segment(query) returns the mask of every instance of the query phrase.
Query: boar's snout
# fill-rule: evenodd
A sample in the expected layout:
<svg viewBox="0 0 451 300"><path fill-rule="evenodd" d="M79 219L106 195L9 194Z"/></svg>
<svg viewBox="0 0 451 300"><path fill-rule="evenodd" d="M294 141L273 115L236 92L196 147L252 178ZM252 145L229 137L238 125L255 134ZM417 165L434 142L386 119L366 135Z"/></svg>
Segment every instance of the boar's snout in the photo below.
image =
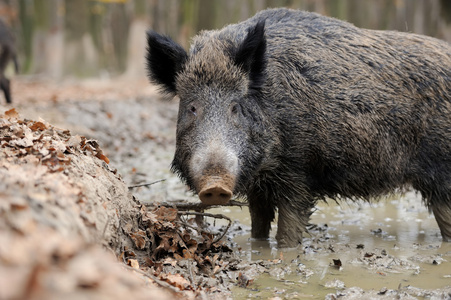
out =
<svg viewBox="0 0 451 300"><path fill-rule="evenodd" d="M213 205L222 205L228 203L231 198L232 198L235 179L230 175L213 176L209 175L205 175L200 179L199 190L198 195L200 199L204 204Z"/></svg>
<svg viewBox="0 0 451 300"><path fill-rule="evenodd" d="M201 147L195 151L190 163L190 171L195 187L195 189L202 203L209 205L222 205L227 203L232 198L236 183L236 179L238 172L238 158L236 154L219 139L212 139L205 147Z"/></svg>
<svg viewBox="0 0 451 300"><path fill-rule="evenodd" d="M222 177L218 176L209 176L204 178L205 184L201 186L201 189L199 193L199 197L202 202L206 204L214 205L218 205L225 204L231 199L233 193L227 183Z"/></svg>

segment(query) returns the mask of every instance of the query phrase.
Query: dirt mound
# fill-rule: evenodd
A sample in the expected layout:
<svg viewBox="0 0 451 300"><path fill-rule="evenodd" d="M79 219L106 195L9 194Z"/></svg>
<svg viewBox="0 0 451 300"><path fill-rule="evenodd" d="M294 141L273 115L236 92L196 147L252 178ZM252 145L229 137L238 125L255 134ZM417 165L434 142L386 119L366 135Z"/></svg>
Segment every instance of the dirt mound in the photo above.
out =
<svg viewBox="0 0 451 300"><path fill-rule="evenodd" d="M121 178L106 164L108 160L102 153L96 142L79 136L73 136L67 131L56 128L42 120L38 121L22 120L13 108L0 117L0 183L1 187L0 228L0 299L53 299L87 297L98 299L122 298L129 296L140 299L151 297L168 298L166 292L146 286L142 277L127 271L116 262L114 255L105 251L101 245L118 250L130 243L121 229L124 223L135 223L139 211Z"/></svg>
<svg viewBox="0 0 451 300"><path fill-rule="evenodd" d="M210 293L223 293L236 280L245 286L248 282L242 273L244 269L229 247L221 241L226 229L213 233L196 213L180 212L175 208L155 206L145 206L136 201L119 175L108 164L109 160L103 153L97 142L55 127L43 120L35 121L22 119L13 108L0 115L0 181L2 202L0 208L0 298L53 299L87 297L98 299L122 299L126 296L141 299L153 297L163 299L174 295L184 298L192 298Z"/></svg>

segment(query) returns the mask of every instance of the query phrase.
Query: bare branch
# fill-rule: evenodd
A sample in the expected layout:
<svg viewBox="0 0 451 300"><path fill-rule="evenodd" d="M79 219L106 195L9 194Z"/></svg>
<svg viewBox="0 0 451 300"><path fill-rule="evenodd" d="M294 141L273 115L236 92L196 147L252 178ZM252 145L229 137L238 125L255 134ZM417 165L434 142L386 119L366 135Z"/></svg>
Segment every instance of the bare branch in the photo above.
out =
<svg viewBox="0 0 451 300"><path fill-rule="evenodd" d="M157 204L159 205L167 207L174 207L182 211L192 210L197 211L202 211L207 209L211 209L220 207L231 206L240 206L238 207L248 206L248 204L246 203L234 200L229 201L229 203L221 205L208 205L201 202L190 202L183 200L176 200L178 201L165 202L161 202ZM152 206L153 206L157 203L141 203L147 207Z"/></svg>
<svg viewBox="0 0 451 300"><path fill-rule="evenodd" d="M201 212L179 212L176 214L183 215L193 215L207 217L215 218L220 219L224 219L228 221L228 224L226 228L222 234L213 241L213 243L215 243L222 239L225 235L229 229L232 223L232 220L228 217L224 215L220 214L213 214ZM203 231L206 231L204 230L200 229Z"/></svg>
<svg viewBox="0 0 451 300"><path fill-rule="evenodd" d="M128 186L128 189L131 189L139 187L148 186L161 182L165 181L167 179L160 179L162 180L153 181L155 182L141 184L130 186Z"/></svg>

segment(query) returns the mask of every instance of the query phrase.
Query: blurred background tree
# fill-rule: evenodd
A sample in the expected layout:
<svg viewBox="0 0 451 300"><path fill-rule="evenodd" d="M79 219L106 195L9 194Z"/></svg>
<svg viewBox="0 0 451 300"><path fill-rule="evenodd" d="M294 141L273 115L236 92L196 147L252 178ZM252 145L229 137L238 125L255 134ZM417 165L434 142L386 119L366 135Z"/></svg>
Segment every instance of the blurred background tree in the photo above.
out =
<svg viewBox="0 0 451 300"><path fill-rule="evenodd" d="M17 37L20 64L22 73L34 75L38 74L57 79L71 77L109 77L121 75L136 77L144 77L145 30L151 28L159 32L169 35L187 48L191 37L200 30L220 28L226 24L241 21L268 7L287 7L311 11L349 21L360 27L375 29L406 31L424 34L451 41L451 1L446 0L251 0L62 0L0 0L0 17L12 27Z"/></svg>

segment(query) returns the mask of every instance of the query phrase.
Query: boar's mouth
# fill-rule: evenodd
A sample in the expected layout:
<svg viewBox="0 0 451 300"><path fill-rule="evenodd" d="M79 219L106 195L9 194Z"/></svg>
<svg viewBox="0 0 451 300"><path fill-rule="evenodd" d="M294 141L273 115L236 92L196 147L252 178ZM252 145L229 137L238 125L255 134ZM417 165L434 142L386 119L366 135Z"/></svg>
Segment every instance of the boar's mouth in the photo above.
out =
<svg viewBox="0 0 451 300"><path fill-rule="evenodd" d="M235 176L229 174L225 174L221 172L213 172L217 174L208 173L203 175L199 180L198 189L198 195L202 203L209 205L222 205L228 203L232 197L235 184Z"/></svg>

